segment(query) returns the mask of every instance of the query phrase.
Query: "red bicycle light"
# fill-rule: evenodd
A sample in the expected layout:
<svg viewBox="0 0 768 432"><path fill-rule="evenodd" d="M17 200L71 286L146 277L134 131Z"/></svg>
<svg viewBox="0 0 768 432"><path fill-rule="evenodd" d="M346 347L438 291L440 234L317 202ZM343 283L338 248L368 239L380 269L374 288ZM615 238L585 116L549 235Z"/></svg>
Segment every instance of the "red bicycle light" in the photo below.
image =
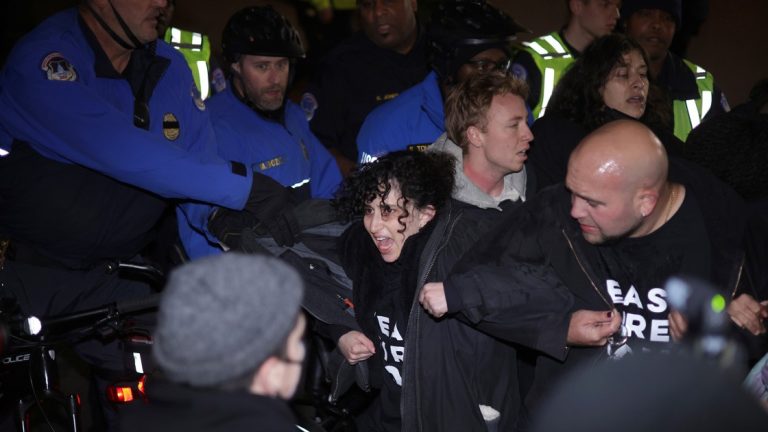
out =
<svg viewBox="0 0 768 432"><path fill-rule="evenodd" d="M128 403L134 400L133 391L130 386L125 386L109 385L107 388L107 397L111 402L118 403Z"/></svg>

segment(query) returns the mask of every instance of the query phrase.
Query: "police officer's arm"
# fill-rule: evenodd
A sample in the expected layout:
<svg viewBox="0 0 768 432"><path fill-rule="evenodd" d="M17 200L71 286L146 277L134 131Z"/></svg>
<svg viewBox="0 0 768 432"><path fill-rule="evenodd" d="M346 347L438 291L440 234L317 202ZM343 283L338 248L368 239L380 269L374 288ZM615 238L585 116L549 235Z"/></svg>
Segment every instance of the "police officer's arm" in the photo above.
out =
<svg viewBox="0 0 768 432"><path fill-rule="evenodd" d="M18 139L26 142L46 157L87 167L121 181L153 192L165 197L197 200L237 209L243 208L249 195L253 178L250 172L235 173L230 163L220 159L205 159L177 146L160 136L133 126L130 115L115 108L112 104L83 83L81 76L72 81L49 80L40 66L41 59L50 53L50 48L43 46L27 46L23 54L12 56L6 64L3 82L9 84L0 89L0 102L3 114L2 122L8 133ZM62 56L73 65L75 71L94 66L71 48L61 47Z"/></svg>

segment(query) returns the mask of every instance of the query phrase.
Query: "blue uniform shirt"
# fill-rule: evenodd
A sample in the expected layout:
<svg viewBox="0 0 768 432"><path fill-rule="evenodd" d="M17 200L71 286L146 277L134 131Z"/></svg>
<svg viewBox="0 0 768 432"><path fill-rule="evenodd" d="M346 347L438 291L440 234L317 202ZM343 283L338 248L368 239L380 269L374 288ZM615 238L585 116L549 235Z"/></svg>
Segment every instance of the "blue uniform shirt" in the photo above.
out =
<svg viewBox="0 0 768 432"><path fill-rule="evenodd" d="M0 127L3 147L11 151L6 163L17 166L9 140L25 142L37 154L58 164L84 167L121 184L134 186L155 196L211 203L236 209L242 209L251 189L252 177L250 170L243 175L233 173L231 165L216 155L214 137L208 115L196 92L191 74L183 57L163 42L157 41L157 56L167 59L167 68L160 77L149 100L149 130L134 127L134 97L128 81L116 73L75 9L69 9L49 18L19 42L9 56L0 75ZM54 222L66 228L66 222L55 219L61 208L54 208L42 200L29 204L18 190L28 185L15 185L11 200L4 203L0 215L2 231L21 243L26 235L35 235L36 227L24 223L23 215L13 215L19 208L50 215L48 220L37 219L43 230L46 222ZM88 202L91 219L103 223L102 229L120 230L120 220L104 220L112 215L120 215L120 205L130 214L132 203L112 200L108 203ZM73 195L70 184L63 187L55 176L40 176L34 179L35 187L55 195L57 190ZM183 214L189 222L203 230L207 221L196 205L188 205ZM148 220L135 224L143 229L156 215L139 214ZM76 221L77 212L66 215ZM73 237L74 246L83 246ZM101 197L91 197L92 202Z"/></svg>
<svg viewBox="0 0 768 432"><path fill-rule="evenodd" d="M304 112L294 102L286 101L283 123L264 118L237 98L232 91L232 86L228 86L224 92L216 95L207 102L218 143L217 152L224 159L241 161L252 168L253 172L261 173L270 177L287 187L297 188L308 184L313 198L332 198L341 180L341 175L333 157L310 131ZM182 227L181 236L189 257L195 258L219 252L219 247L194 231Z"/></svg>
<svg viewBox="0 0 768 432"><path fill-rule="evenodd" d="M433 71L420 83L403 92L396 98L380 106L369 114L362 126L357 138L360 164L369 162L389 152L406 149L423 150L434 142L444 131L444 120L443 100L436 75Z"/></svg>

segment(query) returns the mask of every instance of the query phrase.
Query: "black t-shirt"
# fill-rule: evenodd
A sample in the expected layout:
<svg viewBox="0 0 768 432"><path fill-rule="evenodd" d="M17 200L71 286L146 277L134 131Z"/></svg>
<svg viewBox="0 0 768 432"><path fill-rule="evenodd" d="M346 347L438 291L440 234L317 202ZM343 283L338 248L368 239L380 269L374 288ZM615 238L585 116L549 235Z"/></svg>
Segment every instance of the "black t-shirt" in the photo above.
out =
<svg viewBox="0 0 768 432"><path fill-rule="evenodd" d="M687 194L678 211L658 230L643 237L623 239L616 243L598 247L602 270L605 274L604 287L618 311L622 313L629 338L626 345L634 352L667 350L663 345L671 341L669 330L668 315L670 311L666 298L665 283L670 276L679 275L695 276L707 280L711 278L711 258L710 243L700 208L692 194Z"/></svg>
<svg viewBox="0 0 768 432"><path fill-rule="evenodd" d="M400 431L400 399L402 384L402 369L409 309L403 308L404 298L412 298L416 284L403 286L401 275L403 267L400 263L381 264L380 280L380 289L376 298L372 299L373 305L373 318L376 323L376 334L372 340L381 356L384 369L382 387L380 394L381 414L381 424L385 431Z"/></svg>

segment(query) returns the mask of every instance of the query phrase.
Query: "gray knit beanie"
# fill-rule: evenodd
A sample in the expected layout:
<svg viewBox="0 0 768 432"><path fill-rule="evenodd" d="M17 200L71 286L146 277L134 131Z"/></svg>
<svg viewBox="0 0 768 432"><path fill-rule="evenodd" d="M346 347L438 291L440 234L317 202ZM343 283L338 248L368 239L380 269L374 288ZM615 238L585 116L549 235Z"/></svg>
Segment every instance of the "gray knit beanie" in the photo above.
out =
<svg viewBox="0 0 768 432"><path fill-rule="evenodd" d="M303 283L297 272L288 265L275 258L264 256L228 253L191 262L173 271L163 294L158 313L158 325L154 338L153 355L170 380L197 386L210 386L235 378L255 369L269 356L275 353L282 345L295 324L303 296Z"/></svg>

